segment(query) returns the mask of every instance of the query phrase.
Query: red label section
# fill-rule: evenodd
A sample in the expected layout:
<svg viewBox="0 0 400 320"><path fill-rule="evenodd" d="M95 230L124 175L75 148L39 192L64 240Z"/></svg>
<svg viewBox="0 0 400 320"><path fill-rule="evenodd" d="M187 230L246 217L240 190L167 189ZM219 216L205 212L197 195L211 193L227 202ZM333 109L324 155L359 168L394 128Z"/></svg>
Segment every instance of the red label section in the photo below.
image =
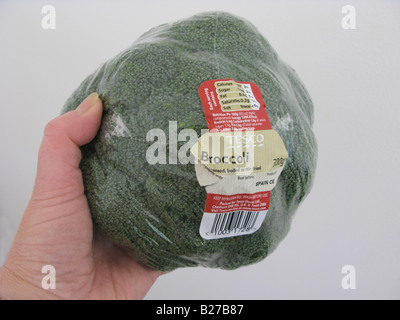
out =
<svg viewBox="0 0 400 320"><path fill-rule="evenodd" d="M209 131L221 131L264 130L272 129L266 110L266 106L261 94L260 90L256 84L249 82L238 82L231 79L224 79L220 80L210 80L203 82L199 88L199 93L205 113L205 118L208 123Z"/></svg>
<svg viewBox="0 0 400 320"><path fill-rule="evenodd" d="M224 213L238 211L261 211L268 210L270 202L270 197L271 191L262 192L251 194L219 195L221 194L208 194L204 212L213 213Z"/></svg>

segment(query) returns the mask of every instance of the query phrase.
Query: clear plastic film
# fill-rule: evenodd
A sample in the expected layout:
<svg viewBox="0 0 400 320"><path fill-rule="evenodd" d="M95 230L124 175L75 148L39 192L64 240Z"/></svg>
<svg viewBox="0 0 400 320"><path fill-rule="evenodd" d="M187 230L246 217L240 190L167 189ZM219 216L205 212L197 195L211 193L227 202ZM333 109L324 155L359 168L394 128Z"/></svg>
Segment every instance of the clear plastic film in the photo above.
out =
<svg viewBox="0 0 400 320"><path fill-rule="evenodd" d="M282 61L264 37L248 21L224 12L211 12L196 15L190 18L151 29L128 48L102 65L91 75L87 77L67 101L62 112L74 110L86 96L93 92L98 92L103 103L104 111L101 127L97 136L91 143L83 147L81 166L86 194L95 226L115 243L125 248L135 259L152 269L167 271L182 267L199 266L232 269L261 261L275 249L288 232L294 212L310 191L316 167L317 145L312 129L313 117L313 104L304 86L293 69ZM228 236L207 238L200 230L205 214L209 214L210 231L216 232L217 216L207 211L211 193L209 187L219 179L236 179L234 174L229 177L222 176L220 166L213 167L202 164L200 156L192 149L211 128L205 105L200 96L199 89L204 83L211 80L232 81L236 91L218 105L236 102L236 98L242 98L242 89L250 88L251 93L256 90L260 97L244 96L251 101L249 106L242 104L241 108L266 112L269 125L262 134L269 139L262 147L263 153L268 153L272 143L279 145L281 139L284 149L276 147L280 150L279 173L272 188L239 190L244 199L235 197L235 183L225 183L227 191L220 186L214 201L239 199L256 206L253 194L269 192L268 206L259 209L260 215L245 213L258 211L252 207L236 207L218 218L219 232L240 231L240 226L257 227L255 232L233 233ZM245 150L230 157L219 157L219 161L225 160L235 164L249 160ZM225 112L235 124L235 114L243 114L237 105ZM274 131L279 139L270 134Z"/></svg>

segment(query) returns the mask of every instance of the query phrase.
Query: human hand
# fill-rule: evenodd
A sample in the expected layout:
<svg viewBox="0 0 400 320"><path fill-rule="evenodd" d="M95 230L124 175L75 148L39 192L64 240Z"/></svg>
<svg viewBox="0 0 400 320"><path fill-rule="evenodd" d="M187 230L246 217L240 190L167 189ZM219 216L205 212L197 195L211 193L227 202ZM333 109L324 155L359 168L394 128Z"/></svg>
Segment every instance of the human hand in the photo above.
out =
<svg viewBox="0 0 400 320"><path fill-rule="evenodd" d="M22 219L13 244L6 260L0 271L0 297L9 299L142 299L161 273L149 270L140 265L118 248L93 231L92 219L84 192L83 180L79 166L81 155L79 147L88 143L95 137L100 125L102 113L102 104L97 94L93 93L86 98L76 110L69 112L50 121L46 127L39 151L37 173L32 196ZM42 288L42 280L47 275L42 273L42 268L46 265L54 266L56 289L46 289Z"/></svg>

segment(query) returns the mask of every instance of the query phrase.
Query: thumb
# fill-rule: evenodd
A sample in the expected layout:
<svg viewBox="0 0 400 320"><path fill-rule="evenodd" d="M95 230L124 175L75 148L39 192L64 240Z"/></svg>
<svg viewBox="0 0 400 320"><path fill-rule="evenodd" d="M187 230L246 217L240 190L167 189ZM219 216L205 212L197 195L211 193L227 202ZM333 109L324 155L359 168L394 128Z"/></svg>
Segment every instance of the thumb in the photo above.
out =
<svg viewBox="0 0 400 320"><path fill-rule="evenodd" d="M75 197L83 194L83 186L81 172L79 169L79 165L81 158L81 153L79 147L88 143L94 138L100 126L102 113L102 103L97 93L92 93L74 110L60 116L49 122L45 128L44 135L39 151L36 180L32 196L32 200L53 200L64 196ZM62 199L63 202L69 199Z"/></svg>

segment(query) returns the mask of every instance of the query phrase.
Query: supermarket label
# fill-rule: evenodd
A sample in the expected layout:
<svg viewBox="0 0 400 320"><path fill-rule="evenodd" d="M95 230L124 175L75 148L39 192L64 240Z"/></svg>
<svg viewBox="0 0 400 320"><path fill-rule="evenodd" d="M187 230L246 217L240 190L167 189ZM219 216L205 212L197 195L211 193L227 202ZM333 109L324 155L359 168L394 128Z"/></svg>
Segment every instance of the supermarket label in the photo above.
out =
<svg viewBox="0 0 400 320"><path fill-rule="evenodd" d="M282 139L276 131L272 129L266 110L266 105L262 98L260 89L254 83L246 82L237 82L231 79L223 80L210 80L203 83L199 89L199 93L208 125L209 131L201 136L195 145L190 150L196 160L195 168L198 181L207 190L207 197L203 216L200 226L200 235L205 239L216 239L249 234L255 232L260 228L268 210L270 199L271 191L275 186L287 160L288 154Z"/></svg>

